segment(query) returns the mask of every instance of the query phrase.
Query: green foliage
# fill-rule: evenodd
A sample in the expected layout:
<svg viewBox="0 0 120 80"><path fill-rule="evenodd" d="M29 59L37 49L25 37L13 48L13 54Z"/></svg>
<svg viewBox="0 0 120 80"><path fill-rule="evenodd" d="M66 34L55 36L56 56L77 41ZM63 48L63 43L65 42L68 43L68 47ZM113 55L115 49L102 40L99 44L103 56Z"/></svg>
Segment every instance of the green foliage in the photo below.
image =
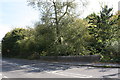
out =
<svg viewBox="0 0 120 80"><path fill-rule="evenodd" d="M116 56L112 56L116 54L116 51L118 54L118 42L117 37L118 39L117 35L118 31L118 24L117 26L118 20L118 16L112 16L114 15L110 12L112 12L112 8L108 8L107 4L106 6L102 7L102 12L101 10L99 15L97 15L94 13L90 15L86 18L88 20L89 24L88 30L89 28L89 33L94 37L94 41L92 45L91 46L95 52L96 53L98 53L102 55L104 59L109 60L114 59L112 58Z"/></svg>
<svg viewBox="0 0 120 80"><path fill-rule="evenodd" d="M76 55L88 55L90 53L88 49L87 51L87 44L89 44L88 38L89 39L91 39L91 36L88 34L87 29L87 22L83 20L79 19L77 19L73 20L71 23L66 24L66 25L61 27L60 30L61 28L59 43L57 43L55 37L54 38L55 41L53 42L51 46L47 49L47 54L48 52L47 56L61 56Z"/></svg>
<svg viewBox="0 0 120 80"><path fill-rule="evenodd" d="M64 44L69 48L67 48L70 56L71 55L86 55L90 53L88 49L87 51L87 44L89 44L89 41L87 41L91 39L91 37L88 33L87 26L87 22L83 20L79 19L75 19L72 23L70 23L65 27L63 27L62 32L61 31L64 41L63 39L63 44Z"/></svg>
<svg viewBox="0 0 120 80"><path fill-rule="evenodd" d="M75 1L73 0L68 1L68 0L63 1L61 0L57 1L59 0L49 0L45 1L37 0L28 0L28 4L33 7L36 8L36 6L39 10L41 14L41 22L42 24L46 24L48 27L49 25L49 27L54 25L55 30L56 42L57 43L59 44L59 40L62 38L60 38L61 36L60 31L61 33L61 26L65 26L65 23L62 22L65 20L69 21L67 20L70 19L70 16L73 18L77 16L78 15L75 11L77 5ZM87 2L85 1L81 1L81 4L78 4L82 6L80 7L84 7ZM68 24L67 22L66 24Z"/></svg>
<svg viewBox="0 0 120 80"><path fill-rule="evenodd" d="M64 3L64 5L61 3L57 2L53 2L54 6L51 12L47 9L49 9L51 4L49 3L44 3L44 7L48 5L46 4L50 4L49 6L45 8L46 10L41 19L43 19L41 23L34 24L34 28L22 29L24 28L16 28L6 34L2 41L2 55L6 57L18 57L22 58L35 59L39 58L39 56L68 56L75 55L73 56L84 55L90 55L99 54L102 56L102 60L107 61L109 60L114 61L120 61L120 48L119 50L120 45L119 43L120 39L120 35L119 31L120 21L119 10L117 14L113 15L112 12L112 8L109 8L106 6L103 7L99 14L95 14L95 13L92 14L87 16L86 19L80 19L75 17L75 14L71 14L73 13L69 11L70 8L68 9L67 13L63 11L64 12L61 12L62 10L67 8L67 6L73 8L73 4L68 3ZM56 15L55 17L56 13L52 13L54 11L58 11L57 14L57 18ZM58 28L59 33L58 35L57 30ZM56 6L56 10L53 10L55 8Z"/></svg>
<svg viewBox="0 0 120 80"><path fill-rule="evenodd" d="M35 40L37 47L36 45L37 52L39 52L41 56L43 53L43 52L47 52L47 51L52 45L53 43L54 45L55 37L55 33L53 32L55 32L54 28L50 27L48 27L45 25L37 25L35 28ZM47 54L46 53L46 55L47 55Z"/></svg>
<svg viewBox="0 0 120 80"><path fill-rule="evenodd" d="M10 32L8 32L5 36L2 41L2 52L3 54L1 55L6 56L17 56L15 55L19 54L19 50L20 48L17 43L18 39L19 40L25 39L23 38L27 35L25 35L27 30L25 29L20 28L16 28Z"/></svg>

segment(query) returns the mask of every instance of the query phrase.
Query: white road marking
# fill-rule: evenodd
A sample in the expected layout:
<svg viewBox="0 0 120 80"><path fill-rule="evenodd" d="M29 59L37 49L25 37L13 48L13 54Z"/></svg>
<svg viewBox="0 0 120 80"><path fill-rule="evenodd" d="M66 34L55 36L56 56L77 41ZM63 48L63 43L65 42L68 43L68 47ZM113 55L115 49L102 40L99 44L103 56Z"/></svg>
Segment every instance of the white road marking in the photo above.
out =
<svg viewBox="0 0 120 80"><path fill-rule="evenodd" d="M24 66L20 66L20 68L23 68L31 70L39 70L40 68L31 67L30 65L22 65Z"/></svg>
<svg viewBox="0 0 120 80"><path fill-rule="evenodd" d="M1 80L3 78L9 78L7 76L3 76L1 73L0 76Z"/></svg>
<svg viewBox="0 0 120 80"><path fill-rule="evenodd" d="M83 75L81 74L71 73L65 72L53 71L48 71L50 72L46 71L44 72L55 74L65 76L69 76L77 78L90 78L94 76Z"/></svg>
<svg viewBox="0 0 120 80"><path fill-rule="evenodd" d="M7 76L3 76L3 78L9 78Z"/></svg>

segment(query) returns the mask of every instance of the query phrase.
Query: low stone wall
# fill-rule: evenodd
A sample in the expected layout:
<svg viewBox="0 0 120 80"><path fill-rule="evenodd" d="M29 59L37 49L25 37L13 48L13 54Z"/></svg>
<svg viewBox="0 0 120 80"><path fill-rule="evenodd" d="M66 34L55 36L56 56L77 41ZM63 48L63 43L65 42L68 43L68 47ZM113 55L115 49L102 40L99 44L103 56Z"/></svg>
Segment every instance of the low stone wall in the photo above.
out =
<svg viewBox="0 0 120 80"><path fill-rule="evenodd" d="M86 56L40 56L40 60L54 61L61 61L74 62L94 62L99 61L101 57L99 56L101 55L88 55Z"/></svg>

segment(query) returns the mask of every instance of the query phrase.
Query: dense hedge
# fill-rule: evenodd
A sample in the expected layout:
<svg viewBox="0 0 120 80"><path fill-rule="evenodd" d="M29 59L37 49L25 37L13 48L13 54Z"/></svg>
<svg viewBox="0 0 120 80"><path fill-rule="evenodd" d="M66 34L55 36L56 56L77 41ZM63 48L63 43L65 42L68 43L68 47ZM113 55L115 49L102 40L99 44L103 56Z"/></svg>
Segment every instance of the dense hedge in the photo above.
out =
<svg viewBox="0 0 120 80"><path fill-rule="evenodd" d="M20 28L16 28L10 32L8 32L2 40L2 52L3 54L1 55L6 56L12 57L18 55L20 50L20 47L17 42L20 40L24 39L25 35L26 37L27 30L25 29Z"/></svg>

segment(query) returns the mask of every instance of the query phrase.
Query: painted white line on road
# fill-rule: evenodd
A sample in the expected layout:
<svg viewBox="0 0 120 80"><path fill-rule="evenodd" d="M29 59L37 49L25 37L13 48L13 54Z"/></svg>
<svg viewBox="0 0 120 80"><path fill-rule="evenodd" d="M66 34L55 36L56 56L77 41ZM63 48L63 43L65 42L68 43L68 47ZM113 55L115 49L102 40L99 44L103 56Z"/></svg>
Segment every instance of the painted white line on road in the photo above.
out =
<svg viewBox="0 0 120 80"><path fill-rule="evenodd" d="M49 72L47 71L44 72L55 74L64 76L68 76L78 78L92 78L93 76L84 75L80 74L72 73L64 72L52 71Z"/></svg>
<svg viewBox="0 0 120 80"><path fill-rule="evenodd" d="M24 66L20 66L18 67L30 70L39 70L40 68L31 67L30 65L22 65Z"/></svg>
<svg viewBox="0 0 120 80"><path fill-rule="evenodd" d="M1 74L0 73L1 78L8 78L8 77Z"/></svg>
<svg viewBox="0 0 120 80"><path fill-rule="evenodd" d="M7 76L3 76L3 78L9 78Z"/></svg>

